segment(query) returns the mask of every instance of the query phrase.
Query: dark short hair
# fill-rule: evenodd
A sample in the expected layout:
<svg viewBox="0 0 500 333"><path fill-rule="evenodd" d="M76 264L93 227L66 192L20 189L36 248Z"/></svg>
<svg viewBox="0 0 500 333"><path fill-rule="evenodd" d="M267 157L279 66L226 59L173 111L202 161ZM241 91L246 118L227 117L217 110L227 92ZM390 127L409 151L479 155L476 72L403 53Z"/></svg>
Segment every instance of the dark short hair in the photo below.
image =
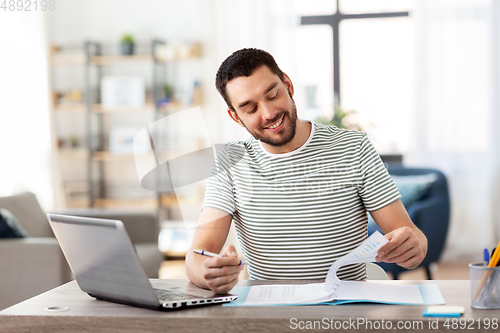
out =
<svg viewBox="0 0 500 333"><path fill-rule="evenodd" d="M225 59L217 71L215 84L217 89L229 107L234 111L233 107L226 92L226 86L229 81L238 77L244 76L248 77L257 69L264 65L268 67L271 71L279 77L282 82L284 82L284 77L283 73L276 63L272 55L267 52L266 51L254 48L245 48L235 52Z"/></svg>

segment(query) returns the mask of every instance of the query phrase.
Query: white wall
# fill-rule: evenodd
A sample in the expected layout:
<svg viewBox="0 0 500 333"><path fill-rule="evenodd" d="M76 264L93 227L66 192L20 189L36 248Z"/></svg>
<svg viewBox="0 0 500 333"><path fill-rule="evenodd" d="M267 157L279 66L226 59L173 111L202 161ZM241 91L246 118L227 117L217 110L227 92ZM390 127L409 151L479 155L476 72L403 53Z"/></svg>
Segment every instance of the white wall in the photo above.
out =
<svg viewBox="0 0 500 333"><path fill-rule="evenodd" d="M1 10L0 15L0 44L2 48L0 55L0 150L1 154L0 173L0 196L8 195L27 190L34 192L43 206L48 207L52 206L52 196L50 162L50 134L49 111L49 96L47 70L47 50L46 45L43 12L27 12L5 11Z"/></svg>

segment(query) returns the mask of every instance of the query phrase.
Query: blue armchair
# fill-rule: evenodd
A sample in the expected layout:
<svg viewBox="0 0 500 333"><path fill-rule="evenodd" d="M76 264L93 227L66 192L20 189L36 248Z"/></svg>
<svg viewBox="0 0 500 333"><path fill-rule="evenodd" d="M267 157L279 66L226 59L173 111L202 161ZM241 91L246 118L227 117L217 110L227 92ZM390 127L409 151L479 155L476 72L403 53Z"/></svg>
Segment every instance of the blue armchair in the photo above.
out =
<svg viewBox="0 0 500 333"><path fill-rule="evenodd" d="M438 261L444 246L448 229L450 214L450 201L447 180L444 174L439 170L428 168L407 168L400 164L388 163L388 170L391 175L404 176L426 175L433 174L436 176L436 180L425 191L420 199L406 207L408 213L411 219L414 223L426 236L428 240L428 248L427 255L419 267L425 268L428 279L432 279L429 268L430 264ZM387 272L392 272L394 279L398 279L398 274L407 270L395 264L379 263ZM368 225L368 234L381 229L371 220Z"/></svg>

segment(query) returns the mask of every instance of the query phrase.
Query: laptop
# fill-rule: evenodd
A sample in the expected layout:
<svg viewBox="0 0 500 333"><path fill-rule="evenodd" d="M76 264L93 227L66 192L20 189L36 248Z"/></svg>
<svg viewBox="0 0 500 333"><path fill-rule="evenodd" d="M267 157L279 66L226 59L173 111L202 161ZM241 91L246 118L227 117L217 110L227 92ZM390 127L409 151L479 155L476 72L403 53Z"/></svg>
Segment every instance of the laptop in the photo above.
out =
<svg viewBox="0 0 500 333"><path fill-rule="evenodd" d="M153 288L143 269L133 246L122 222L117 220L82 217L52 214L47 214L47 218L81 290L96 299L159 310L166 309L174 309L228 302L235 300L239 296L230 294L220 295L214 294L210 291L197 288L172 286L160 281L161 288Z"/></svg>

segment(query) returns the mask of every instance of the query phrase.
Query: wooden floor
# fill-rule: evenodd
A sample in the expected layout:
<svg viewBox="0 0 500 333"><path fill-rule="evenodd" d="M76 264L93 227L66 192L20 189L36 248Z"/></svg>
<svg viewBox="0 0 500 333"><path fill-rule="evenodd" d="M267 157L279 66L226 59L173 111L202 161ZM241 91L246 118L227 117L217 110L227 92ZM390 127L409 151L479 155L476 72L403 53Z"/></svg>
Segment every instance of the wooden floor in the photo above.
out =
<svg viewBox="0 0 500 333"><path fill-rule="evenodd" d="M433 279L442 280L469 280L469 270L468 263L440 263L431 268L431 272ZM159 277L165 279L186 279L187 277L185 270L184 260L169 260L162 263L159 273ZM400 274L399 278L403 280L426 280L426 275L424 269L415 269L417 270L410 271ZM245 269L240 275L240 279L250 279ZM389 273L389 278L392 278Z"/></svg>

